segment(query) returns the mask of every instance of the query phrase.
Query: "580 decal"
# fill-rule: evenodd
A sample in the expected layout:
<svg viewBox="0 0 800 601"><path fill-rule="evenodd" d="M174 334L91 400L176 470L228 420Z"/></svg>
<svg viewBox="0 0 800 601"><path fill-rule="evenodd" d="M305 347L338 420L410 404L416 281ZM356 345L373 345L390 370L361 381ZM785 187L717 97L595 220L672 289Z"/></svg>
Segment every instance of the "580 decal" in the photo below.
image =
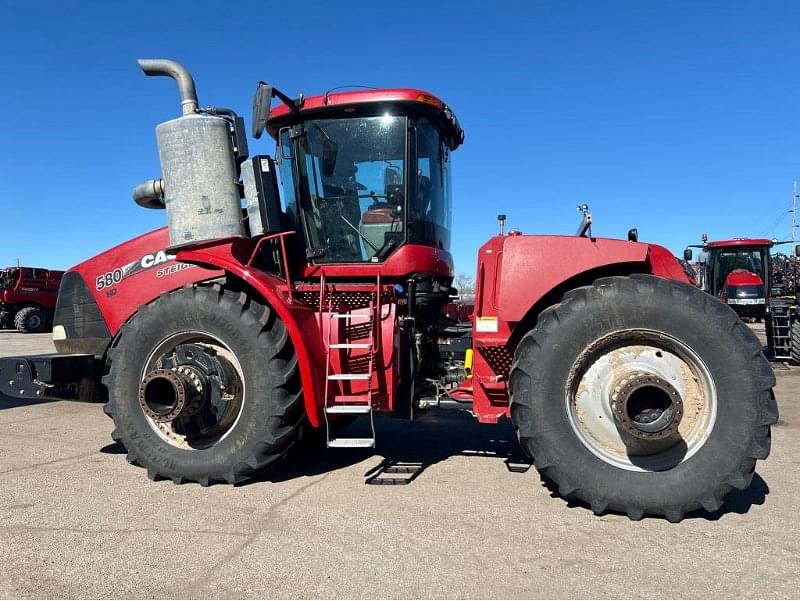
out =
<svg viewBox="0 0 800 601"><path fill-rule="evenodd" d="M145 271L157 266L174 260L175 256L167 253L165 250L160 250L154 253L150 253L143 256L137 260L108 272L100 274L96 277L95 286L96 290L99 291L112 287L118 284L124 279L129 277L141 271ZM193 266L194 265L179 263L174 265L160 269L156 272L156 277L160 278Z"/></svg>
<svg viewBox="0 0 800 601"><path fill-rule="evenodd" d="M123 268L117 268L113 270L97 276L96 281L96 290L100 291L105 288L110 287L122 281L123 277Z"/></svg>

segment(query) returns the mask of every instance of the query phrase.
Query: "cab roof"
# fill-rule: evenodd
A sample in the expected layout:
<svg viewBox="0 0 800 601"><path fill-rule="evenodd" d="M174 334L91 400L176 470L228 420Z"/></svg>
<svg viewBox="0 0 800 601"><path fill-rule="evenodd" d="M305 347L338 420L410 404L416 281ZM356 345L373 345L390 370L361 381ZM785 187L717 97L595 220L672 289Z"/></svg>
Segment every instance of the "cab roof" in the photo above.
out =
<svg viewBox="0 0 800 601"><path fill-rule="evenodd" d="M424 115L438 123L445 135L451 150L455 150L464 140L464 133L453 111L440 99L426 91L414 88L384 88L328 93L303 99L299 111L294 111L284 103L271 109L266 129L274 139L279 129L312 118L331 118L353 116L357 114L375 114L397 107Z"/></svg>
<svg viewBox="0 0 800 601"><path fill-rule="evenodd" d="M704 248L714 248L733 247L746 246L769 247L773 246L773 241L769 239L747 238L737 238L729 240L711 241L704 244Z"/></svg>

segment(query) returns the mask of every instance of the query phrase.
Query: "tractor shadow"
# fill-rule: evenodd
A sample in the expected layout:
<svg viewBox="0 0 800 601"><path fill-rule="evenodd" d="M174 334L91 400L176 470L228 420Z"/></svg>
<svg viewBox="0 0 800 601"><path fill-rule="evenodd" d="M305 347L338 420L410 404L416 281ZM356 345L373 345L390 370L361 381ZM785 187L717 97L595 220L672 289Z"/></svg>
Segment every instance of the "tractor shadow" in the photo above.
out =
<svg viewBox="0 0 800 601"><path fill-rule="evenodd" d="M0 394L0 410L11 409L20 407L36 405L53 402L59 402L51 399L25 399L10 397Z"/></svg>
<svg viewBox="0 0 800 601"><path fill-rule="evenodd" d="M717 521L726 515L731 514L743 515L748 513L753 505L759 506L764 504L770 492L769 487L762 477L757 472L753 477L750 485L745 489L732 492L717 511L711 512L701 509L686 513L683 519L684 522L698 519L706 521ZM542 479L543 486L549 491L551 498L558 499L562 498L558 492L557 488L552 482ZM567 500L567 508L577 508L591 512L589 504L576 500ZM616 515L625 517L625 513L609 510L604 515ZM658 516L645 515L643 519L654 519L666 521L666 519Z"/></svg>
<svg viewBox="0 0 800 601"><path fill-rule="evenodd" d="M261 481L281 482L301 477L317 475L344 468L372 459L372 465L363 475L365 485L407 485L422 477L428 468L453 456L481 456L502 458L508 470L515 473L526 473L533 465L523 454L518 444L512 424L506 420L496 424L479 424L468 412L451 409L432 409L419 419L411 422L383 417L375 418L376 448L326 449L324 431L315 430L305 437L287 456L285 461L259 478L243 484L244 486ZM361 419L337 434L343 437L363 435L365 423Z"/></svg>

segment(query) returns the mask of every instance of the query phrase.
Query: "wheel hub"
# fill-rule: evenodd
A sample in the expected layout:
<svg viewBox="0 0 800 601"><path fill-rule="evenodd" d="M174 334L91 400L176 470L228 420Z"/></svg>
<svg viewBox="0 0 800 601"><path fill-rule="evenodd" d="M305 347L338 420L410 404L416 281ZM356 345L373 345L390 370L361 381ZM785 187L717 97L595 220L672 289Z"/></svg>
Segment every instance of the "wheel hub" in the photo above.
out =
<svg viewBox="0 0 800 601"><path fill-rule="evenodd" d="M165 339L150 353L143 368L138 394L141 409L155 431L171 445L187 449L208 448L226 437L240 414L244 395L244 386L241 367L230 349L216 338L201 332L179 332Z"/></svg>
<svg viewBox="0 0 800 601"><path fill-rule="evenodd" d="M658 440L670 437L677 432L683 413L683 402L679 393L669 382L652 373L638 372L623 377L614 385L610 400L614 417L624 431L640 440Z"/></svg>
<svg viewBox="0 0 800 601"><path fill-rule="evenodd" d="M173 370L158 368L148 373L143 380L139 388L139 404L146 415L158 423L169 422L179 418L196 414L202 406L204 399L204 386L197 371L185 366L181 366Z"/></svg>

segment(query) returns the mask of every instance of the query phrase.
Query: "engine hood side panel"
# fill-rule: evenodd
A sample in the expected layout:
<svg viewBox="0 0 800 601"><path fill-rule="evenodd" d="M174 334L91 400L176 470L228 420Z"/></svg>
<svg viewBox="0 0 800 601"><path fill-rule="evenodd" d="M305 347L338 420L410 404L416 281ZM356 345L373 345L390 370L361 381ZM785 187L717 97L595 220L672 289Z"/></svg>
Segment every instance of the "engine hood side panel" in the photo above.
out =
<svg viewBox="0 0 800 601"><path fill-rule="evenodd" d="M119 329L141 306L157 298L161 293L176 289L186 284L207 280L223 275L223 271L206 269L195 265L177 262L174 255L167 253L169 238L167 228L160 228L128 241L98 255L74 267L70 272L77 272L85 282L111 335L115 335Z"/></svg>

